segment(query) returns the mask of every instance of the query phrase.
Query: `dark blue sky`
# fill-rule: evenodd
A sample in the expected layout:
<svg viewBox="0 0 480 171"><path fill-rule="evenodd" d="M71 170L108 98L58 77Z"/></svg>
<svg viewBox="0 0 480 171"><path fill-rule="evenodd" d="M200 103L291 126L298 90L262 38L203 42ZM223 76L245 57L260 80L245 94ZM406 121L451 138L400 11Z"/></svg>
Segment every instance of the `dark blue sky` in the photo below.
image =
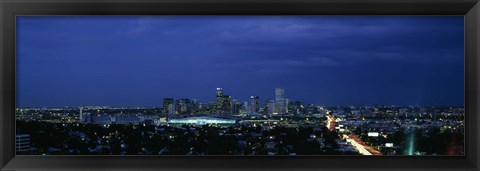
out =
<svg viewBox="0 0 480 171"><path fill-rule="evenodd" d="M81 16L54 16L48 17L22 16L17 18L17 106L62 106L93 105L128 106L161 106L163 97L194 98L207 102L215 100L215 88L222 87L225 93L241 100L246 100L252 95L259 95L262 103L267 98L274 98L274 87L284 88L286 97L304 102L330 106L339 105L362 105L383 104L406 105L464 105L464 23L463 16L202 16L121 16Z"/></svg>

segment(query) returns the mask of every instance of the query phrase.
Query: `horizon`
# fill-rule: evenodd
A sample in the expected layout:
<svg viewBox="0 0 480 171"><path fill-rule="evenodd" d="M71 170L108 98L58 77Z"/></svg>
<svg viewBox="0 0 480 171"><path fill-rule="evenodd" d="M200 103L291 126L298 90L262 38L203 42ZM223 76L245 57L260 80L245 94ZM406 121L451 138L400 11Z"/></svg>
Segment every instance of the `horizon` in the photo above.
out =
<svg viewBox="0 0 480 171"><path fill-rule="evenodd" d="M302 104L307 105L311 104L318 107L332 108L341 107L341 108L346 107L374 107L378 106L383 107L398 107L403 108L407 107L420 108L426 108L430 107L445 108L449 107L460 108L465 108L465 105L416 105L418 106L412 105L407 105L385 104L377 104L355 105L325 105L321 104L305 103L302 102ZM129 109L138 108L163 108L163 102L162 104L149 106L121 106L103 105L99 104L95 105L78 105L56 106L16 106L16 109L29 108L70 108L91 107L98 107L119 108L125 108ZM200 99L198 99L199 101L205 104L214 103L216 103L212 101L210 102L205 102ZM265 102L261 103L260 102L260 106L265 106ZM183 99L185 98L181 98L179 99ZM176 100L175 97L174 100Z"/></svg>
<svg viewBox="0 0 480 171"><path fill-rule="evenodd" d="M377 104L392 104L396 106L464 106L464 25L463 16L157 16L51 16L47 17L21 16L17 18L17 106L97 106L142 106L162 106L164 98L187 99L198 99L203 103L215 102L215 88L222 87L225 94L242 101L249 101L249 96L260 96L260 104L264 104L266 99L275 99L274 88L283 87L286 98L309 104L329 106L365 106Z"/></svg>

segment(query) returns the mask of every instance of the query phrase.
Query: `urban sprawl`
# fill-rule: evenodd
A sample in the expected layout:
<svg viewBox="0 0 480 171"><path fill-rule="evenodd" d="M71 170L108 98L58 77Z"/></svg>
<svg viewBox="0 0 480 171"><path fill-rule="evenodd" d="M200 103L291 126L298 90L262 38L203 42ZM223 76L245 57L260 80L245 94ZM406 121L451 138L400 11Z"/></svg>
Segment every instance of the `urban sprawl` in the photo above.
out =
<svg viewBox="0 0 480 171"><path fill-rule="evenodd" d="M54 107L24 107L16 109L16 154L37 155L464 155L464 106L396 106L392 105L346 106L327 107L322 105L308 104L286 98L284 89L278 87L274 91L275 99L266 99L262 104L259 96L251 96L249 101L241 101L225 94L222 88L217 88L215 102L203 103L197 99L182 99L164 98L162 107L118 107L96 106Z"/></svg>

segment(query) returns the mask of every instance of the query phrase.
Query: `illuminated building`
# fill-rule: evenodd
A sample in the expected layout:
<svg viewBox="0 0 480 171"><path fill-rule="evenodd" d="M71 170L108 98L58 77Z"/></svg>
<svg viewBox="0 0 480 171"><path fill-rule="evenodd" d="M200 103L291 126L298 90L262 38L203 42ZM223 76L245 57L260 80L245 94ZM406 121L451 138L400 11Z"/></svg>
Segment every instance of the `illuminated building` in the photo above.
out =
<svg viewBox="0 0 480 171"><path fill-rule="evenodd" d="M297 102L290 99L288 99L287 108L287 113L292 114L300 114L300 112L298 108L296 102L297 104Z"/></svg>
<svg viewBox="0 0 480 171"><path fill-rule="evenodd" d="M84 121L85 119L83 113L82 109L83 111L83 107L80 107L79 110L79 119L81 123L82 123L86 122Z"/></svg>
<svg viewBox="0 0 480 171"><path fill-rule="evenodd" d="M199 109L199 104L200 106L199 101L198 99L191 99L191 104L190 102L191 109L191 113L196 113Z"/></svg>
<svg viewBox="0 0 480 171"><path fill-rule="evenodd" d="M169 104L168 107L168 114L171 115L175 114L175 107L173 103L171 104Z"/></svg>
<svg viewBox="0 0 480 171"><path fill-rule="evenodd" d="M221 114L233 113L232 112L232 97L228 95L224 95L223 93L223 89L221 88L217 88L216 99L216 113Z"/></svg>
<svg viewBox="0 0 480 171"><path fill-rule="evenodd" d="M245 101L244 100L242 108L240 109L242 109L241 113L244 114L246 114L250 112L251 111L249 106L249 102Z"/></svg>
<svg viewBox="0 0 480 171"><path fill-rule="evenodd" d="M275 105L275 101L271 99L267 99L266 102L266 106L265 104L266 109L267 110L265 110L267 114L271 115L275 113L276 109Z"/></svg>
<svg viewBox="0 0 480 171"><path fill-rule="evenodd" d="M290 99L286 98L285 101L285 113L289 113L290 112L289 107L290 104L290 102L291 104Z"/></svg>
<svg viewBox="0 0 480 171"><path fill-rule="evenodd" d="M276 112L279 114L285 114L286 112L285 96L285 92L284 89L280 88L276 88L275 91L275 96L276 108Z"/></svg>
<svg viewBox="0 0 480 171"><path fill-rule="evenodd" d="M221 88L217 88L216 91L216 109L217 113L222 113L223 109L223 102L224 104L223 100L224 102L223 96L224 98L223 93L223 89Z"/></svg>
<svg viewBox="0 0 480 171"><path fill-rule="evenodd" d="M251 108L250 106L251 112L249 113L253 114L257 114L259 110L260 107L259 102L259 96L251 96L251 106L250 104Z"/></svg>
<svg viewBox="0 0 480 171"><path fill-rule="evenodd" d="M223 113L224 109L223 110L223 105L225 100L223 94L223 89L221 88L217 88L217 97L216 110L217 113Z"/></svg>
<svg viewBox="0 0 480 171"><path fill-rule="evenodd" d="M168 122L168 124L177 125L181 125L185 124L189 125L230 125L235 124L237 123L236 119L220 117L212 117L202 116L198 116L196 117L192 117L180 118L170 119Z"/></svg>
<svg viewBox="0 0 480 171"><path fill-rule="evenodd" d="M208 113L208 104L199 102L198 104L198 108L196 109L196 113Z"/></svg>
<svg viewBox="0 0 480 171"><path fill-rule="evenodd" d="M232 104L232 114L235 115L239 114L242 106L242 103L237 99L233 99Z"/></svg>
<svg viewBox="0 0 480 171"><path fill-rule="evenodd" d="M223 111L222 113L225 114L231 114L233 113L232 109L233 105L233 101L232 96L226 95L224 95Z"/></svg>
<svg viewBox="0 0 480 171"><path fill-rule="evenodd" d="M163 101L163 113L168 114L170 114L169 108L172 103L173 106L174 99L172 98L164 98Z"/></svg>
<svg viewBox="0 0 480 171"><path fill-rule="evenodd" d="M191 112L191 101L188 99L177 99L176 102L175 106L175 110L176 114L190 114Z"/></svg>
<svg viewBox="0 0 480 171"><path fill-rule="evenodd" d="M221 88L217 88L216 91L217 89L216 94L217 99L219 97L223 97L223 89Z"/></svg>
<svg viewBox="0 0 480 171"><path fill-rule="evenodd" d="M204 111L209 111L206 113L214 114L216 112L216 108L217 106L216 102L212 103L208 103L208 108L207 106L208 109Z"/></svg>

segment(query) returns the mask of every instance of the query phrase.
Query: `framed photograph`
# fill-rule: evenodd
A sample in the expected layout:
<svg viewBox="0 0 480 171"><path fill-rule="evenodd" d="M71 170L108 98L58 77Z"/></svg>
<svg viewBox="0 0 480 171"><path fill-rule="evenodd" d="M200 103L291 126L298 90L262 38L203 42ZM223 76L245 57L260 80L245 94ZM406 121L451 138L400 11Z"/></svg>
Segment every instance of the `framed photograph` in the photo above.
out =
<svg viewBox="0 0 480 171"><path fill-rule="evenodd" d="M1 2L1 44L0 165L3 170L289 170L479 170L479 76L480 6L477 0L457 1L452 0L420 1L391 0L387 1L267 0L236 1L152 0L133 1L127 0L97 1L16 0Z"/></svg>

